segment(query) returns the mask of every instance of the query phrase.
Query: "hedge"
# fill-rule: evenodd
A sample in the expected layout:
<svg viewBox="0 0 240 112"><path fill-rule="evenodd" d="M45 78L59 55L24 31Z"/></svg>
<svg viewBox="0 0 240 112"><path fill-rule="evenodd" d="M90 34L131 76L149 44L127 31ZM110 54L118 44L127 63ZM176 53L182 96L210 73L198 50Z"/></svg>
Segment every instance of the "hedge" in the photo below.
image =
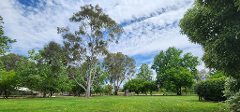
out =
<svg viewBox="0 0 240 112"><path fill-rule="evenodd" d="M198 94L199 98L199 101L202 97L206 100L215 101L222 101L226 100L226 97L225 97L223 92L225 88L224 89L225 79L226 78L222 77L220 78L209 79L205 81L201 81L195 84L194 85L194 89L197 94Z"/></svg>

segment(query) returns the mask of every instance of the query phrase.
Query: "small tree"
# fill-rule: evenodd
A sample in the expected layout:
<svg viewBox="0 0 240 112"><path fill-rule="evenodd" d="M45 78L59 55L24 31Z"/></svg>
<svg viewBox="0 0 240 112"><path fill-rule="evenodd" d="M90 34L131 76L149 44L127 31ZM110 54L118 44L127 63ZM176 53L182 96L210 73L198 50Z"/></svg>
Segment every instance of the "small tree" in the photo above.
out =
<svg viewBox="0 0 240 112"><path fill-rule="evenodd" d="M150 93L152 97L152 92L158 90L158 89L157 85L155 81L151 81L149 84L148 88L150 92Z"/></svg>
<svg viewBox="0 0 240 112"><path fill-rule="evenodd" d="M104 90L106 94L111 94L112 92L113 86L111 85L106 85L105 88L105 90Z"/></svg>
<svg viewBox="0 0 240 112"><path fill-rule="evenodd" d="M166 77L167 76L164 82L163 81L164 85L164 87L167 89L171 89L169 90L176 91L177 93L177 95L181 95L181 88L184 87L191 87L194 82L193 80L194 76L195 75L192 75L190 71L186 68L182 68L179 70L175 69L177 68L172 68L167 70L166 71L166 75L167 73Z"/></svg>
<svg viewBox="0 0 240 112"><path fill-rule="evenodd" d="M134 78L136 79L132 79L127 82L123 85L124 89L124 90L129 89L129 91L134 92L137 94L139 94L141 92L146 92L147 88L146 89L144 83L147 82L143 79L139 78Z"/></svg>
<svg viewBox="0 0 240 112"><path fill-rule="evenodd" d="M125 55L120 52L116 52L118 53L111 53L107 55L108 56L104 58L103 66L108 70L108 80L110 80L110 83L114 85L115 95L118 95L118 91L120 86L124 80L130 78L134 75L135 71L135 64L136 64L135 60L131 58L126 55Z"/></svg>

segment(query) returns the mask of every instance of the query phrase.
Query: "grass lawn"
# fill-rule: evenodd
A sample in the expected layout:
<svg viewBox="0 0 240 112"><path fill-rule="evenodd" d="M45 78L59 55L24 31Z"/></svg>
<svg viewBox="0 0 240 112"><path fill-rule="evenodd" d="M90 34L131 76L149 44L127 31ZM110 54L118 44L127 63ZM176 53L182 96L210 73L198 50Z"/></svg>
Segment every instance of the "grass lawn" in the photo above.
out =
<svg viewBox="0 0 240 112"><path fill-rule="evenodd" d="M34 98L12 99L0 99L0 112L7 112L11 111L11 112L15 111L22 112L26 111L30 112L35 111L44 111L48 112L53 111L70 111L68 112L75 111L123 111L121 112L129 111L140 112L140 111L144 112L148 111L153 112L157 112L161 111L164 112L169 111L174 112L178 111L187 112L191 112L200 111L205 112L224 111L226 108L226 104L222 103L221 105L217 102L198 101L198 96L127 96L129 97L121 96L95 96L88 99L81 97L63 97L41 98Z"/></svg>

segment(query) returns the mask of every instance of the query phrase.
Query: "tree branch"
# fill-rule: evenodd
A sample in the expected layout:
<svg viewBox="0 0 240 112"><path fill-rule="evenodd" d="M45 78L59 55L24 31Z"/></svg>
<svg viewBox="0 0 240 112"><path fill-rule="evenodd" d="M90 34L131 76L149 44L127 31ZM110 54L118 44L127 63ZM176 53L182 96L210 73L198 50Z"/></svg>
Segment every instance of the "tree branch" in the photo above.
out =
<svg viewBox="0 0 240 112"><path fill-rule="evenodd" d="M80 86L86 91L86 89L82 84L78 83L73 74L72 76L73 78L76 83Z"/></svg>
<svg viewBox="0 0 240 112"><path fill-rule="evenodd" d="M85 81L83 77L81 77L83 82L85 82L87 85L87 81Z"/></svg>
<svg viewBox="0 0 240 112"><path fill-rule="evenodd" d="M82 84L78 83L74 76L75 75L70 72L70 75L73 77L74 81L86 91L86 89ZM68 74L63 67L62 65L61 67L61 65L58 60L57 62L65 73Z"/></svg>

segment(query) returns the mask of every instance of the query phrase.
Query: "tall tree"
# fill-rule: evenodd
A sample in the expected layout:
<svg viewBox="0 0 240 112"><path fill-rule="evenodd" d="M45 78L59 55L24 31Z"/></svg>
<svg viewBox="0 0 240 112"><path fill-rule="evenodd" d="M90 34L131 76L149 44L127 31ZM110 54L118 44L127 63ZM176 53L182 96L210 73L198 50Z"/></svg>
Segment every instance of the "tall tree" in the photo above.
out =
<svg viewBox="0 0 240 112"><path fill-rule="evenodd" d="M148 68L148 64L144 63L143 63L140 68L140 72L137 74L137 78L142 78L146 81L151 82L152 80L153 73L151 69L150 71Z"/></svg>
<svg viewBox="0 0 240 112"><path fill-rule="evenodd" d="M229 111L239 111L240 107L240 86L233 86L235 85L239 85L240 81L240 62L239 64L240 58L240 49L239 45L240 39L240 20L239 22L240 16L240 0L196 0L194 4L194 7L190 9L185 13L184 18L180 20L179 25L181 28L181 34L186 34L191 42L196 43L202 46L204 51L204 54L202 58L205 64L209 68L213 68L220 71L223 71L224 74L228 76L227 81L225 87L225 96L229 99L227 100Z"/></svg>
<svg viewBox="0 0 240 112"><path fill-rule="evenodd" d="M208 68L214 68L217 70L223 71L226 75L231 77L228 78L229 82L226 83L226 92L225 96L228 98L227 103L228 101L230 111L238 111L240 108L240 106L234 106L236 105L240 105L240 102L238 102L240 99L240 91L239 93L240 86L235 87L229 85L235 85L239 84L240 80L240 62L239 64L240 58L240 49L239 45L240 39L240 20L239 22L240 16L240 1L238 0L196 0L193 8L188 9L184 16L184 18L180 20L179 25L181 28L181 34L186 34L191 42L201 45L203 47L204 53L202 59Z"/></svg>
<svg viewBox="0 0 240 112"><path fill-rule="evenodd" d="M93 68L95 68L94 70L97 70L97 60L104 56L108 53L107 46L111 43L118 40L121 33L122 34L123 33L123 29L113 20L106 14L103 11L98 5L94 6L90 5L82 6L80 11L73 14L73 15L70 19L71 22L76 22L80 23L79 30L74 33L70 33L68 27L64 28L58 28L58 33L61 33L63 37L64 41L65 52L68 53L68 62L69 64L79 66L80 61L85 61L88 63L88 67L89 71L88 70L87 78L86 82L87 88L85 88L82 84L78 84L86 91L85 95L86 99L90 97L90 89L93 83L96 73L96 71L92 73ZM72 76L74 76L74 73L71 73ZM78 82L75 79L76 83Z"/></svg>
<svg viewBox="0 0 240 112"><path fill-rule="evenodd" d="M118 53L111 53L107 55L108 56L104 58L103 65L108 71L108 79L109 79L111 84L113 84L115 92L115 95L117 95L120 86L124 80L130 78L134 75L135 71L135 64L136 64L135 60L131 58L126 55L125 55L120 52L116 52Z"/></svg>
<svg viewBox="0 0 240 112"><path fill-rule="evenodd" d="M7 52L5 51L8 51L10 47L10 46L7 44L16 42L16 41L14 38L13 40L9 38L6 36L4 36L4 33L3 28L5 28L1 25L5 22L3 22L3 19L0 15L0 55L4 55L3 54Z"/></svg>
<svg viewBox="0 0 240 112"><path fill-rule="evenodd" d="M240 27L239 28L240 23L239 20L240 16L240 12L238 10L238 6L235 6L234 0L211 0L213 1L208 0L204 1L200 0L196 0L194 7L188 10L184 16L184 18L180 21L179 25L181 28L181 34L186 34L191 42L199 44L203 47L204 53L202 59L207 67L213 68L227 72L229 76L238 76L239 72L240 63L238 63L240 59L239 60L240 53L239 55L240 47L239 49L240 35L240 31L239 33Z"/></svg>
<svg viewBox="0 0 240 112"><path fill-rule="evenodd" d="M182 58L181 55L183 51L174 47L170 47L164 52L163 50L158 54L154 57L154 62L151 68L155 70L157 74L157 83L161 85L162 87L163 83L167 77L166 70L173 68L180 69L183 67L184 68L188 68L190 71L195 77L195 79L198 79L197 75L197 71L196 66L199 64L198 57L193 56L191 53L186 53Z"/></svg>

